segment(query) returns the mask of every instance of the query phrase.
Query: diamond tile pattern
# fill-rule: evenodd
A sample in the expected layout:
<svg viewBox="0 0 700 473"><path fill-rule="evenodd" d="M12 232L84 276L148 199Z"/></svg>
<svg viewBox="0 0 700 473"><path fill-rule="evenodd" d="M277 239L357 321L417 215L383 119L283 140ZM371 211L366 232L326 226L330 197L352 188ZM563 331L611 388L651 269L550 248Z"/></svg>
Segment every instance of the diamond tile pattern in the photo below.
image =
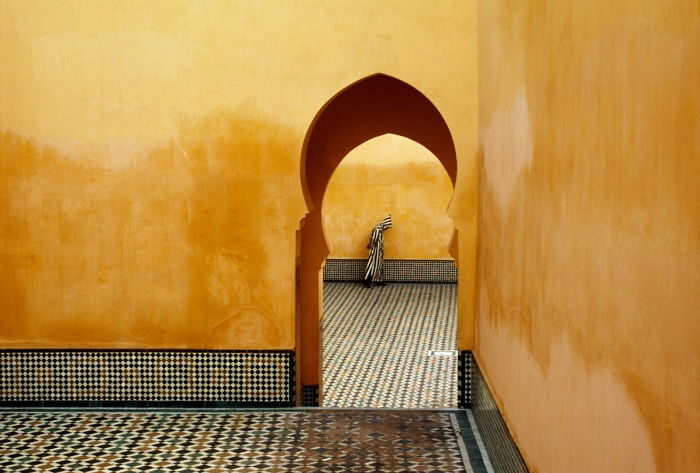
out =
<svg viewBox="0 0 700 473"><path fill-rule="evenodd" d="M324 287L323 352L323 407L457 408L457 357L428 356L428 350L456 350L456 284L390 284L369 289L358 283L339 283L325 282Z"/></svg>
<svg viewBox="0 0 700 473"><path fill-rule="evenodd" d="M291 401L291 385L293 378L293 356L292 352L163 351L20 351L0 351L0 401L133 401L164 402L185 401L278 403Z"/></svg>
<svg viewBox="0 0 700 473"><path fill-rule="evenodd" d="M55 473L95 472L129 473L260 472L278 473L283 472L422 472L443 473L472 471L459 432L455 430L454 414L438 412L394 411L270 411L264 412L203 413L193 412L168 413L162 412L139 413L109 412L0 412L0 471L8 473L50 472Z"/></svg>
<svg viewBox="0 0 700 473"><path fill-rule="evenodd" d="M458 374L458 393L459 397L458 406L460 408L469 408L472 406L473 368L473 353L469 350L463 350L459 353Z"/></svg>

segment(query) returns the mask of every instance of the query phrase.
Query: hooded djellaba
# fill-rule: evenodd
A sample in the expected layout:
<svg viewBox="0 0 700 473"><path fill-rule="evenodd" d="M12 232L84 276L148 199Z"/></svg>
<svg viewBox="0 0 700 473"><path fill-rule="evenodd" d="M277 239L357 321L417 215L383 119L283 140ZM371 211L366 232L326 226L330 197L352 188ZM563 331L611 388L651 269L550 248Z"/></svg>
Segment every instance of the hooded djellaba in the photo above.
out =
<svg viewBox="0 0 700 473"><path fill-rule="evenodd" d="M382 280L382 274L384 250L384 232L392 227L392 221L391 213L373 228L367 248L369 253L364 280L364 285L371 288L372 284L382 286L386 284Z"/></svg>

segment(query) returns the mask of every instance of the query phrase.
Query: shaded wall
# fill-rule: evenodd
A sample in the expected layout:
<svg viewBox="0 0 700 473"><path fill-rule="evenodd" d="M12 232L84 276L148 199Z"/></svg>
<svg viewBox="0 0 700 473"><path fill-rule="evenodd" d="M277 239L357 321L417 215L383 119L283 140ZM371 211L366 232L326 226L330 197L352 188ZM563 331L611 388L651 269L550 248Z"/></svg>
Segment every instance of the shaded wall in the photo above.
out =
<svg viewBox="0 0 700 473"><path fill-rule="evenodd" d="M385 257L392 259L452 259L448 249L452 237L454 225L446 213L453 190L451 181L440 161L429 151L411 140L393 135L386 135L367 142L349 153L343 160L333 175L326 191L323 202L323 218L324 232L330 248L330 258L367 258L367 245L372 228L388 214L392 214L394 227L385 233Z"/></svg>
<svg viewBox="0 0 700 473"><path fill-rule="evenodd" d="M477 341L477 356L528 463L535 472L694 472L700 466L700 378L697 373L700 359L700 205L699 42L700 10L697 2L614 1L604 2L498 0L479 3L479 115L481 159Z"/></svg>
<svg viewBox="0 0 700 473"><path fill-rule="evenodd" d="M474 5L458 1L429 5L421 1L403 2L344 1L329 3L310 1L269 4L256 1L68 1L0 1L0 272L0 347L114 347L295 348L295 285L296 231L307 210L300 182L300 159L305 134L318 110L338 91L362 77L381 72L400 78L428 95L452 129L462 130L455 142L461 166L458 190L465 197L449 211L465 228L463 269L474 278L475 231L476 70ZM465 296L473 305L472 288Z"/></svg>

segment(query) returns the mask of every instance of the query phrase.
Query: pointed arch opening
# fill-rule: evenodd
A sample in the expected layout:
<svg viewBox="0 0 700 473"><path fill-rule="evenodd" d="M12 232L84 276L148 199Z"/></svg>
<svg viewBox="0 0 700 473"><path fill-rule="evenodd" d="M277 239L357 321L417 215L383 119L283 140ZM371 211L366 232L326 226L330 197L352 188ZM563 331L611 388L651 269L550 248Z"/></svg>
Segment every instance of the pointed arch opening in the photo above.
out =
<svg viewBox="0 0 700 473"><path fill-rule="evenodd" d="M430 100L414 87L400 80L384 74L374 74L349 85L327 101L316 115L309 127L304 142L301 159L301 182L308 210L297 232L296 290L297 364L299 371L297 378L297 399L301 399L301 387L318 388L322 396L322 373L320 320L322 311L322 269L329 252L323 229L321 209L324 195L334 171L349 152L368 140L386 134L394 134L413 140L429 150L442 164L454 187L457 175L457 161L454 141L445 120ZM457 261L458 236L455 229L450 247L450 253Z"/></svg>

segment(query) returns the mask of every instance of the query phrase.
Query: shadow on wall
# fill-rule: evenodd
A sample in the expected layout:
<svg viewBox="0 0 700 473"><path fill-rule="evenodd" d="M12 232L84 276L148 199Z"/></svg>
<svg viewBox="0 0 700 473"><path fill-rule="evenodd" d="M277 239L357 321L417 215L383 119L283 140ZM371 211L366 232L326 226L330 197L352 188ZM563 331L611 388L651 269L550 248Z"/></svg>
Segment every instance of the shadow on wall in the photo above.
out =
<svg viewBox="0 0 700 473"><path fill-rule="evenodd" d="M108 148L81 153L62 152L31 139L4 132L0 146L0 307L0 342L5 346L52 347L285 348L293 346L292 309L293 282L279 279L294 257L294 244L285 245L301 211L302 200L289 197L298 194L298 159L292 150L299 144L298 134L279 124L221 112L181 129L179 135L160 148L141 150L115 168Z"/></svg>

